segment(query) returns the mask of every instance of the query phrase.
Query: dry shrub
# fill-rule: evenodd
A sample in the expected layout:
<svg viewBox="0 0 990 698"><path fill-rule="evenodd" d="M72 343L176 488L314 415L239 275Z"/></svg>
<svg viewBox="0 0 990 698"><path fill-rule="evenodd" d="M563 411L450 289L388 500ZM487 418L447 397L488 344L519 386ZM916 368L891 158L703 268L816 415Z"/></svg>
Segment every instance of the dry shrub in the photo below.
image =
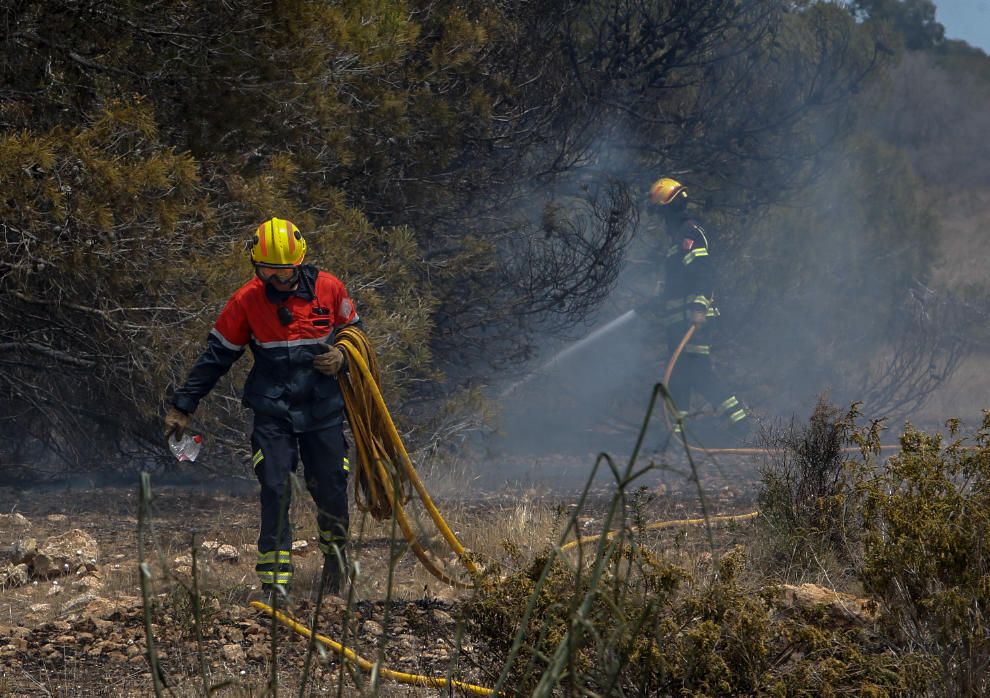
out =
<svg viewBox="0 0 990 698"><path fill-rule="evenodd" d="M908 425L900 441L901 451L883 462L875 462L878 422L859 428L855 407L844 415L820 400L808 424L775 436L768 445L781 449L766 459L760 501L764 533L757 546L766 574L790 580L803 577L816 570L834 585L862 586L881 603L884 636L891 649L915 661L918 668L911 690L920 695L972 696L990 694L990 557L984 544L990 531L990 412L971 441L960 437L958 420L948 422L949 442L940 434L926 434ZM842 449L853 444L860 446L862 458L850 458Z"/></svg>
<svg viewBox="0 0 990 698"><path fill-rule="evenodd" d="M921 649L937 661L941 672L935 690L945 696L990 695L990 554L986 542L990 533L990 411L986 413L971 445L957 436L959 425L954 419L948 423L951 442L945 445L942 435L922 433L908 426L901 440L902 452L889 460L880 476L863 484L865 520L867 524L862 575L865 586L883 602L889 635L901 646Z"/></svg>
<svg viewBox="0 0 990 698"><path fill-rule="evenodd" d="M802 425L792 421L786 429L767 429L762 439L767 451L761 470L761 484L758 496L761 515L758 557L766 575L786 581L805 581L809 577L848 580L854 573L862 526L856 502L855 484L871 466L871 455L879 441L880 422L875 421L865 428L856 424L860 415L855 404L845 414L820 397L807 423ZM850 457L847 448L854 445L861 446L860 459Z"/></svg>
<svg viewBox="0 0 990 698"><path fill-rule="evenodd" d="M909 654L898 655L865 628L838 627L824 613L802 612L780 613L773 603L773 592L758 593L740 581L747 559L740 547L724 555L706 578L698 578L639 547L634 537L603 549L608 559L596 584L594 580L595 559L578 566L549 552L534 561L529 569L507 577L489 576L466 610L472 629L491 649L488 669L493 678L504 671L503 687L510 695L547 695L556 690L607 695L855 695L880 696L903 695L926 676L924 658ZM546 679L555 660L563 656L564 671L554 680ZM500 658L509 657L515 640L522 642L515 661L506 667ZM531 605L530 621L521 629L520 622Z"/></svg>

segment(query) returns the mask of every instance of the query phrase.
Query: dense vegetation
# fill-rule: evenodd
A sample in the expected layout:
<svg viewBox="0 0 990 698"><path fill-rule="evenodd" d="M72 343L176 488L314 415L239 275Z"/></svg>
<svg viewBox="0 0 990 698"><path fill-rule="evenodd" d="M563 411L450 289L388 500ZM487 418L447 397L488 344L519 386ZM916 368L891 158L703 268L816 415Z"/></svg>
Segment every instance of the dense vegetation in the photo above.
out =
<svg viewBox="0 0 990 698"><path fill-rule="evenodd" d="M638 277L622 264L630 248L649 254L660 241L638 218L645 187L662 172L689 179L730 254L747 261L724 272L725 302L739 319L726 332L752 350L739 369L748 372L773 351L747 323L757 313L772 327L799 315L813 322L835 307L862 307L859 319L829 329L836 339L826 349L798 331L796 356L814 355L821 366L879 369L871 407L911 403L952 368L960 347L931 341L906 357L889 337L918 332L917 317L895 302L931 281L939 226L930 205L945 163L924 154L937 139L920 125L946 105L926 103L913 117L891 109L904 94L891 88L906 71L923 72L955 96L949 75L985 101L989 90L985 55L944 42L926 0L852 3L715 0L692 2L455 2L444 0L309 2L298 0L154 3L12 0L0 12L0 177L6 193L0 207L0 474L13 478L56 463L104 467L122 452L129 462L159 440L158 419L169 388L181 379L224 299L249 273L242 242L259 219L276 214L291 218L309 235L313 261L341 276L357 299L385 365L391 400L412 415L435 414L437 402L531 355L539 334L567 328L592 316L622 275ZM220 441L241 442L236 380L223 383L199 416ZM806 370L782 361L750 378L763 387ZM869 251L888 251L896 273L878 275ZM849 240L852 260L833 258L835 235ZM824 283L834 269L822 262L841 266L842 284ZM849 386L863 386L862 373L848 372ZM854 344L865 361L847 356ZM638 278L656 281L652 267Z"/></svg>
<svg viewBox="0 0 990 698"><path fill-rule="evenodd" d="M495 569L466 607L471 630L497 649L488 666L493 678L518 695L551 695L553 690L601 695L782 696L986 696L990 645L987 636L990 565L984 542L990 523L990 413L971 434L952 421L947 438L907 427L896 456L880 458L881 422L864 422L855 407L846 414L821 400L808 421L767 434L769 451L760 488L760 518L742 528L739 545L700 556L672 533L657 540L645 530L638 515L643 494L635 489L642 474L630 465L615 467L618 488L611 508L613 537L588 541L578 554L553 545L529 563L501 576ZM811 581L847 594L799 604L786 601L789 585ZM578 509L560 540L580 531Z"/></svg>

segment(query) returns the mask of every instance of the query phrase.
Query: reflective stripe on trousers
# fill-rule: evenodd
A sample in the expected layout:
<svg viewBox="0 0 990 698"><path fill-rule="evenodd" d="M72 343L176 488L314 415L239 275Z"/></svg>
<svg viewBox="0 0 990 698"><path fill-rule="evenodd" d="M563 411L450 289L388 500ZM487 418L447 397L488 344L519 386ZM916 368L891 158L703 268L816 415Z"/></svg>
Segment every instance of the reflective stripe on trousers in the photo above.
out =
<svg viewBox="0 0 990 698"><path fill-rule="evenodd" d="M734 394L721 403L717 409L717 413L722 416L726 416L730 422L736 423L746 418L749 414Z"/></svg>
<svg viewBox="0 0 990 698"><path fill-rule="evenodd" d="M306 486L317 507L317 523L320 531L331 531L337 544L346 540L349 526L347 484L349 464L346 460L347 447L341 424L310 432L294 433L288 420L256 415L251 438L254 469L260 485L261 522L258 542L259 562L256 569L262 583L288 583L292 576L291 552L292 542L292 527L289 518L291 495L290 474L296 471L298 460L302 461Z"/></svg>
<svg viewBox="0 0 990 698"><path fill-rule="evenodd" d="M294 570L291 559L291 550L279 550L277 551L259 552L255 569L260 582L264 584L273 584L287 585L291 583Z"/></svg>

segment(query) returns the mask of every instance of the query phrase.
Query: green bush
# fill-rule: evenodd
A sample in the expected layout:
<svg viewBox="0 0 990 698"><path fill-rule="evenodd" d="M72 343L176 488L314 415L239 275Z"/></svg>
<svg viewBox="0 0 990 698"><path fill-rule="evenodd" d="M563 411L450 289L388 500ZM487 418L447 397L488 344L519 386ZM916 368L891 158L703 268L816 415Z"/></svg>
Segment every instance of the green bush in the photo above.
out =
<svg viewBox="0 0 990 698"><path fill-rule="evenodd" d="M938 661L940 670L939 690L950 696L987 695L990 689L990 552L986 547L990 527L990 411L972 440L958 438L959 423L950 420L948 444L940 434L927 434L908 427L901 439L901 453L891 457L878 477L862 483L866 530L862 576L865 586L882 601L889 635L902 647L920 648Z"/></svg>
<svg viewBox="0 0 990 698"><path fill-rule="evenodd" d="M594 559L575 567L547 552L526 569L503 578L493 571L466 608L472 631L490 648L488 669L493 677L504 670L510 695L548 695L559 687L572 694L587 691L602 695L765 696L904 695L929 677L925 657L894 650L867 628L839 626L824 613L780 609L773 587L759 592L743 582L747 556L740 547L724 555L710 573L698 578L640 546L635 537L607 548L608 561L596 585L591 582ZM550 664L561 655L565 669L558 679L548 679ZM500 664L520 637L521 651L510 666ZM532 603L531 620L517 637L521 617Z"/></svg>
<svg viewBox="0 0 990 698"><path fill-rule="evenodd" d="M831 584L865 590L881 604L882 634L897 652L916 658L930 682L913 683L919 695L986 695L990 689L990 642L988 635L990 592L990 559L984 543L990 530L990 412L972 438L962 438L958 420L948 422L948 436L924 433L908 425L900 441L900 452L879 463L875 459L879 423L864 428L855 425L859 415L855 407L844 415L820 400L807 425L770 436L767 446L780 449L767 457L760 494L760 536L754 543L763 564L762 574L798 582L816 571ZM851 443L861 446L860 459L847 454Z"/></svg>

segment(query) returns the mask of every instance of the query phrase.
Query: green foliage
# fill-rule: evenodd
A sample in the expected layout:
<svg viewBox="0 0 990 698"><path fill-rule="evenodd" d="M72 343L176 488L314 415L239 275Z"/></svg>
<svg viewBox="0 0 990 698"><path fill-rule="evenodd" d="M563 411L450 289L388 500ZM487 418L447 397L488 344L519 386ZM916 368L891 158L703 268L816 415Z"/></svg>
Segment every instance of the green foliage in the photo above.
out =
<svg viewBox="0 0 990 698"><path fill-rule="evenodd" d="M165 613L168 621L174 621L176 625L185 635L187 639L196 639L197 613L202 625L200 630L203 635L208 635L215 632L216 622L220 618L221 604L221 593L213 589L200 593L198 601L194 596L191 590L180 584L176 583L171 587L170 592L161 606L153 609L156 613Z"/></svg>
<svg viewBox="0 0 990 698"><path fill-rule="evenodd" d="M446 396L497 363L529 355L537 329L566 327L588 318L616 283L645 183L669 168L690 173L695 194L715 211L738 214L789 201L811 211L814 201L793 198L824 166L847 177L854 192L870 182L862 172L891 171L871 192L877 200L908 198L877 215L877 244L895 227L912 236L923 224L904 186L898 154L867 145L862 159L821 158L852 128L855 98L886 65L875 31L833 3L652 2L583 0L570 4L355 0L344 3L281 2L161 3L17 1L0 9L5 31L0 46L0 168L8 193L3 209L7 232L0 267L5 314L0 341L17 348L14 378L0 379L11 413L30 415L37 440L67 446L104 431L157 440L153 418L169 385L179 382L225 298L249 276L240 242L260 219L275 214L291 218L309 235L314 260L349 284L384 359L390 399ZM199 418L227 442L241 427L235 390L224 384ZM793 281L797 276L765 269L751 278ZM777 210L777 232L804 224ZM779 292L779 287L747 289L748 298ZM108 410L77 408L89 395ZM808 237L832 231L825 222ZM25 308L32 322L14 321ZM543 214L562 202L552 221ZM771 240L784 251L788 237Z"/></svg>
<svg viewBox="0 0 990 698"><path fill-rule="evenodd" d="M969 88L977 90L984 97L990 89L990 61L985 51L960 41L947 41L935 57L946 70L949 75L962 80L972 79L973 83Z"/></svg>
<svg viewBox="0 0 990 698"><path fill-rule="evenodd" d="M202 340L229 294L252 275L244 253L245 232L269 211L298 212L291 192L303 176L288 156L276 156L253 177L227 177L228 202L223 210L209 200L207 178L192 157L161 144L153 112L143 99L114 100L78 129L55 128L42 134L21 131L0 135L0 171L11 195L0 204L7 236L2 267L4 287L20 320L6 330L20 332L18 342L7 346L11 356L24 357L17 374L8 375L4 384L31 407L26 412L18 407L21 431L44 443L57 433L63 460L109 456L119 445L120 429L140 429L140 417L155 419L169 383L175 384L202 347ZM310 259L349 280L363 312L382 320L369 323L380 344L391 393L398 396L408 377L428 371L432 299L418 287L419 252L407 229L377 230L332 192L312 192L334 206L325 212L297 213L314 246ZM222 440L227 428L232 442L240 430L235 402L209 406L199 418Z"/></svg>
<svg viewBox="0 0 990 698"><path fill-rule="evenodd" d="M871 20L889 25L901 38L908 49L917 50L929 49L939 46L944 40L944 26L936 21L936 3L931 0L853 0L851 5L858 14Z"/></svg>
<svg viewBox="0 0 990 698"><path fill-rule="evenodd" d="M87 444L87 419L112 425L114 405L122 410L147 409L148 402L138 395L159 365L154 352L163 349L139 340L159 329L158 286L175 272L192 247L188 230L202 224L203 193L198 190L198 169L191 158L159 143L152 112L141 99L115 100L91 116L86 125L71 129L57 127L45 133L13 132L0 135L0 171L9 192L0 206L6 234L0 270L11 310L19 317L16 325L6 325L9 357L18 357L18 370L5 376L6 391L14 388L29 409L21 412L20 432L46 442L54 432L62 436L66 456Z"/></svg>
<svg viewBox="0 0 990 698"><path fill-rule="evenodd" d="M494 574L485 580L467 610L473 631L483 637L495 657L507 656L520 618L529 603L534 605L533 620L524 633L523 653L508 674L514 694L530 694L540 681L542 670L561 642L572 642L574 650L568 653L565 687L579 687L604 695L746 695L789 696L848 694L882 696L902 695L926 670L922 660L907 653L899 657L864 630L836 628L826 616L813 613L780 614L770 591L756 594L741 581L747 558L740 548L723 556L711 574L698 579L643 548L633 538L625 548L611 552L606 574L594 589L589 584L586 567L573 568L548 554L537 558L529 568L499 580ZM591 592L596 599L578 620L574 615L582 598ZM578 627L583 638L564 640L567 627ZM551 567L542 587L536 584L546 565ZM498 659L493 659L492 671L498 670Z"/></svg>
<svg viewBox="0 0 990 698"><path fill-rule="evenodd" d="M628 0L618 3L582 2L583 12L575 12L568 31L559 40L573 57L569 69L580 79L578 96L611 104L606 146L595 153L606 167L615 160L640 181L642 191L664 171L682 172L691 183L693 197L704 204L706 214L718 209L733 217L786 200L814 176L816 156L849 131L855 96L886 63L872 28L856 24L850 14L837 4L813 2L796 9L792 3L745 3L728 0L706 0L687 6L681 3ZM690 59L700 47L711 61ZM736 235L733 229L725 227L725 235Z"/></svg>
<svg viewBox="0 0 990 698"><path fill-rule="evenodd" d="M876 138L860 136L848 140L843 149L823 156L814 185L793 198L790 205L773 209L748 227L748 240L732 251L740 261L723 285L727 331L743 352L735 369L767 375L751 382L772 387L774 394L748 398L755 402L785 403L777 409L793 409L826 386L841 400L862 400L867 411L889 414L895 400L868 392L887 364L878 369L875 360L893 347L900 336L918 345L918 336L932 330L911 325L914 307L910 302L918 283L926 283L938 258L939 223L924 184L903 152ZM928 375L928 360L921 369L921 380ZM941 364L943 358L935 356L931 362Z"/></svg>
<svg viewBox="0 0 990 698"><path fill-rule="evenodd" d="M882 629L892 647L906 657L912 654L920 683L913 684L918 694L933 690L942 695L984 695L988 689L987 668L990 664L990 643L987 639L990 563L984 543L990 527L990 412L972 439L961 438L959 422L949 421L948 436L924 433L908 426L900 441L901 451L879 464L870 458L877 443L877 422L866 428L855 426L856 411L844 416L821 401L808 426L787 435L783 457L764 470L760 499L763 534L756 550L769 550L770 572L789 579L817 566L832 583L863 587L880 602L883 613ZM841 447L851 442L859 446L861 459L842 456ZM837 562L839 570L821 570L823 561Z"/></svg>
<svg viewBox="0 0 990 698"><path fill-rule="evenodd" d="M985 695L990 688L988 669L990 665L990 559L985 546L990 529L990 413L986 413L981 427L971 441L959 438L957 422L949 422L949 442L939 434L927 434L908 427L901 439L901 453L891 457L879 477L864 483L864 514L867 530L862 575L865 586L883 602L890 630L902 646L916 646L938 659L941 669L940 684L949 696Z"/></svg>
<svg viewBox="0 0 990 698"><path fill-rule="evenodd" d="M505 199L506 172L525 174L526 144L545 123L525 124L532 105L505 101L517 88L502 68L520 69L511 50L520 40L502 8L485 4L356 2L332 5L293 1L270 6L238 0L215 7L188 3L46 3L24 0L0 10L7 31L0 41L0 74L11 89L0 96L0 169L8 186L2 292L8 309L0 333L5 345L16 346L17 375L0 382L11 410L34 422L23 429L42 442L74 445L110 430L158 440L154 419L169 386L180 382L218 310L232 291L250 276L241 243L259 219L278 214L299 223L312 244L311 260L341 277L350 288L380 352L390 400L400 400L411 385L434 384L438 319L450 346L464 347L466 325L488 334L507 319L548 289L506 282L498 238L484 239L462 210L483 189L482 209ZM222 442L232 443L241 426L235 390L224 384L198 417ZM625 230L605 242L567 241L596 264L616 252ZM58 312L27 325L13 320L22 307L42 309L58 303ZM578 297L615 277L595 277L569 288ZM67 447L62 459L78 462L83 451ZM538 68L532 53L520 79ZM105 407L95 421L88 401ZM560 302L555 296L542 301L543 310ZM35 369L24 359L46 357ZM100 265L85 264L91 251Z"/></svg>

